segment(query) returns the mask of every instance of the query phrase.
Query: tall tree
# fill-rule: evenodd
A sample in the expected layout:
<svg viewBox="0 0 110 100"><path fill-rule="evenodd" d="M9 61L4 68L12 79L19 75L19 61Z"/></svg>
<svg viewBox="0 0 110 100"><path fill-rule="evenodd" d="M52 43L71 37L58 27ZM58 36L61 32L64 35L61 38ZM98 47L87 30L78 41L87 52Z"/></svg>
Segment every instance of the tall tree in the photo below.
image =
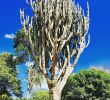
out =
<svg viewBox="0 0 110 100"><path fill-rule="evenodd" d="M20 82L17 78L18 73L16 68L17 62L13 56L14 55L12 55L8 53L3 53L1 54L0 55L0 99L3 100L9 99L9 96L10 98L13 94L14 95L18 97L21 97L22 96L21 85L20 87Z"/></svg>
<svg viewBox="0 0 110 100"><path fill-rule="evenodd" d="M88 39L88 42L86 46L86 37L88 32L89 26L89 7L87 4L88 12L87 16L85 15L83 10L79 5L78 3L77 5L71 0L29 0L31 1L26 0L27 2L31 7L33 12L33 16L30 18L26 15L25 17L24 13L24 9L23 12L20 8L20 17L22 25L23 26L21 30L17 32L17 34L14 40L15 42L15 46L16 50L24 55L25 55L27 50L31 55L31 58L44 76L47 81L51 97L52 100L60 100L61 98L61 93L64 86L65 85L68 78L76 65L79 58L84 49L88 46L90 40L90 36Z"/></svg>

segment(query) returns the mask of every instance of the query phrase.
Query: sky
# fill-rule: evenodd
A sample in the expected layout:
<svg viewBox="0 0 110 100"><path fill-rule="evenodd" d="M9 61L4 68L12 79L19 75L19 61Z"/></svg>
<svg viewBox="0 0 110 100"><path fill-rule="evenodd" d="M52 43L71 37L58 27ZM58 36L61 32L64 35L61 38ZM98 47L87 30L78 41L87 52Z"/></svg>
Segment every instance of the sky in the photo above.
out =
<svg viewBox="0 0 110 100"><path fill-rule="evenodd" d="M110 0L75 0L75 1L79 3L85 11L86 13L86 2L88 1L90 6L90 26L89 33L91 37L91 39L89 47L85 49L79 60L74 72L77 72L83 69L88 69L89 67L94 65L99 66L109 67L110 65ZM30 14L31 12L30 8L25 2L25 0L1 0L0 5L0 53L5 52L15 53L13 46L13 41L12 39L14 35L21 27L19 15L19 10L20 8L24 8L26 12ZM26 76L25 74L26 66L22 65L18 66L19 73L19 79L23 80ZM26 82L23 82L23 85L22 85L24 93L24 97L26 94Z"/></svg>

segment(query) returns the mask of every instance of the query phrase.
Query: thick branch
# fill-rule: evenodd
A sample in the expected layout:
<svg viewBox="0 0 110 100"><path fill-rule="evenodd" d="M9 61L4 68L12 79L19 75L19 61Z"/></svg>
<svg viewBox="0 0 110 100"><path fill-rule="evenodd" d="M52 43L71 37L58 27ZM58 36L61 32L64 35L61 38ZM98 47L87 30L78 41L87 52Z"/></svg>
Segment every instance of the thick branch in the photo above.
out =
<svg viewBox="0 0 110 100"><path fill-rule="evenodd" d="M66 39L62 38L61 43L61 45L59 47L58 52L61 52L62 49L66 43L66 41L67 43L69 39L73 36L73 32L70 33L70 34Z"/></svg>

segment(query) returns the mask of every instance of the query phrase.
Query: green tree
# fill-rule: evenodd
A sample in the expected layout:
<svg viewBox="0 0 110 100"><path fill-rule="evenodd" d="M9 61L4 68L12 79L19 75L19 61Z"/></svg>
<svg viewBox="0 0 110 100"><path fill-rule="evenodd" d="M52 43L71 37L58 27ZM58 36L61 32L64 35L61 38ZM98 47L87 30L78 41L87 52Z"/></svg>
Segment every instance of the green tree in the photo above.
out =
<svg viewBox="0 0 110 100"><path fill-rule="evenodd" d="M21 97L22 95L20 83L20 79L19 81L17 78L18 73L16 68L17 62L13 56L14 55L12 55L8 53L4 53L0 54L0 99L3 100L7 100L8 97L8 99L11 98L12 95L14 95L18 97Z"/></svg>
<svg viewBox="0 0 110 100"><path fill-rule="evenodd" d="M74 75L71 75L68 80L67 83L64 88L62 94L62 100L109 100L110 98L110 74L105 72L105 71L100 70L96 69L88 69L90 70L81 71L78 73Z"/></svg>
<svg viewBox="0 0 110 100"><path fill-rule="evenodd" d="M30 98L30 95L32 91L33 86L36 85L36 86L41 84L41 83L43 80L43 76L40 71L40 70L36 64L35 62L34 64L34 62L30 56L30 53L28 48L31 48L27 40L26 42L25 40L26 44L24 44L24 39L25 37L24 30L19 30L21 31L18 31L15 38L14 39L14 44L15 42L14 47L17 53L18 62L21 63L22 63L26 62L27 70L27 77L28 75L27 80L28 85L27 88L27 100Z"/></svg>
<svg viewBox="0 0 110 100"><path fill-rule="evenodd" d="M89 26L89 6L87 6L88 8L88 14L86 15L84 14L84 10L78 5L75 4L75 2L71 2L74 0L26 0L32 9L33 13L33 15L30 19L27 15L25 17L24 10L22 11L20 8L20 17L22 26L22 30L18 31L14 40L15 44L15 48L19 53L25 55L24 57L26 58L27 52L31 55L31 60L36 64L37 68L42 74L45 78L46 79L51 97L52 100L60 100L61 98L61 93L63 88L66 83L68 78L72 72L77 63L78 60L80 56L89 43L89 40L86 46L86 37L88 32ZM87 39L90 40L90 39L91 38Z"/></svg>

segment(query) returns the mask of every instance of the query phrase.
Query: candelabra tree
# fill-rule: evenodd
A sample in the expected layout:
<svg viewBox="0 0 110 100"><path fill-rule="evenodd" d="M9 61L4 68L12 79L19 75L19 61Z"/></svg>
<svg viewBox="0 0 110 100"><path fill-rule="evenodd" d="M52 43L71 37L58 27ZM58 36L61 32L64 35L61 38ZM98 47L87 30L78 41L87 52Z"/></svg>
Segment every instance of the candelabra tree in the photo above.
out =
<svg viewBox="0 0 110 100"><path fill-rule="evenodd" d="M79 58L84 49L89 45L90 40L90 36L88 34L88 43L86 43L86 37L88 32L89 26L89 7L87 2L87 4L88 12L87 10L87 15L84 14L84 10L78 5L80 4L75 4L75 2L71 0L29 0L31 1L26 0L27 4L29 4L32 9L33 15L30 19L29 16L28 16L24 14L24 10L20 10L20 15L21 23L23 27L22 28L19 32L18 31L14 40L15 42L15 47L17 51L21 54L21 53L25 55L28 50L29 54L30 52L31 58L37 66L40 71L44 76L47 82L51 97L51 100L61 100L61 93L63 88L66 83L68 78L76 65Z"/></svg>

